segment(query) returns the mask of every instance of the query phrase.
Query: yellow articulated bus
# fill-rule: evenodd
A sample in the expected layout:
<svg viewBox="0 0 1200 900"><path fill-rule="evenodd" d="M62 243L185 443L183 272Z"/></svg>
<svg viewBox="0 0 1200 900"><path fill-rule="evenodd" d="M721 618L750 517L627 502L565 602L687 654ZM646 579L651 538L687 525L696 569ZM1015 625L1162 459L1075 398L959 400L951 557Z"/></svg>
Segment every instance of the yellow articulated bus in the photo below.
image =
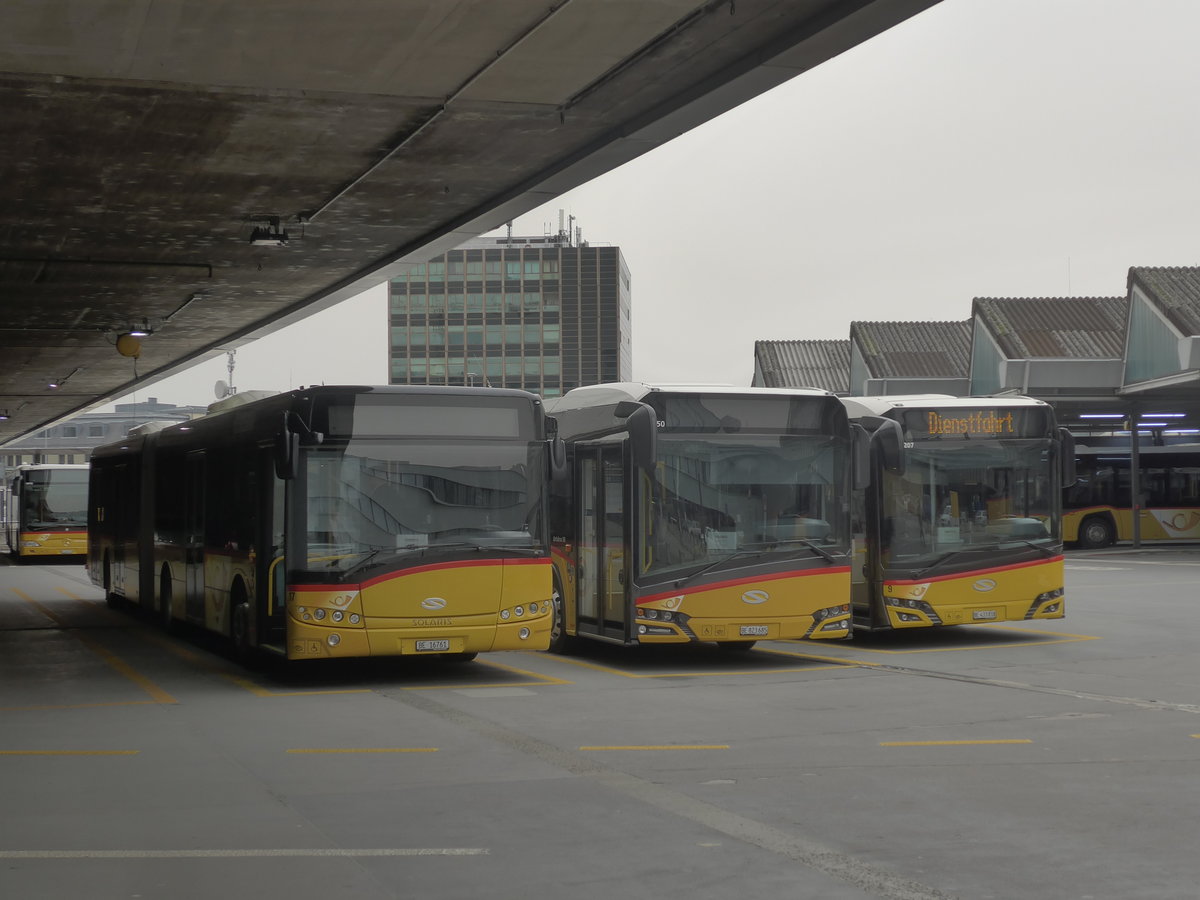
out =
<svg viewBox="0 0 1200 900"><path fill-rule="evenodd" d="M87 553L87 499L88 465L36 464L17 467L9 482L6 501L5 528L7 544L12 555L19 561L29 561L46 557L85 557Z"/></svg>
<svg viewBox="0 0 1200 900"><path fill-rule="evenodd" d="M1063 536L1065 541L1087 549L1103 548L1116 542L1133 540L1132 479L1132 453L1127 443L1124 447L1088 446L1076 445L1077 479L1076 484L1067 488L1064 495ZM1139 539L1149 541L1200 541L1200 443L1180 443L1139 448L1137 472L1138 492L1142 500L1139 511Z"/></svg>
<svg viewBox="0 0 1200 900"><path fill-rule="evenodd" d="M185 622L224 636L239 659L263 652L292 659L416 655L471 659L480 651L546 648L550 634L552 585L546 487L562 448L538 397L525 391L450 387L318 387L269 396L237 395L212 406L207 416L98 448L91 459L89 574L114 604L128 602L158 615L166 628Z"/></svg>
<svg viewBox="0 0 1200 900"><path fill-rule="evenodd" d="M758 640L847 638L850 633L849 491L852 444L846 413L834 395L819 391L716 387L659 387L634 382L580 387L546 404L566 444L567 468L552 486L551 519L555 560L555 618L550 650L564 653L580 638L629 645L713 642L726 649L747 650Z"/></svg>
<svg viewBox="0 0 1200 900"><path fill-rule="evenodd" d="M870 476L864 489L854 492L855 551L853 607L855 627L868 630L1062 618L1065 610L1061 522L1062 485L1074 482L1074 445L1070 433L1056 426L1052 409L1046 403L1028 398L957 398L941 395L842 398L851 419L870 434Z"/></svg>

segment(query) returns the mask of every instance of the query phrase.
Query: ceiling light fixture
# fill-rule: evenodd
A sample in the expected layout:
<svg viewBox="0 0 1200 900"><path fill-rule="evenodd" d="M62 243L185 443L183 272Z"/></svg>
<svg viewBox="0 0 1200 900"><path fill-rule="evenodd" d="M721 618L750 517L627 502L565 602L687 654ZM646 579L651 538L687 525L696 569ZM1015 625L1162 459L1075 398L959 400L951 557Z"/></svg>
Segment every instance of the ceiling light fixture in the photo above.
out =
<svg viewBox="0 0 1200 900"><path fill-rule="evenodd" d="M276 216L272 216L262 219L269 224L256 226L251 233L250 242L251 246L265 246L282 247L288 244L288 231L281 229L280 218Z"/></svg>

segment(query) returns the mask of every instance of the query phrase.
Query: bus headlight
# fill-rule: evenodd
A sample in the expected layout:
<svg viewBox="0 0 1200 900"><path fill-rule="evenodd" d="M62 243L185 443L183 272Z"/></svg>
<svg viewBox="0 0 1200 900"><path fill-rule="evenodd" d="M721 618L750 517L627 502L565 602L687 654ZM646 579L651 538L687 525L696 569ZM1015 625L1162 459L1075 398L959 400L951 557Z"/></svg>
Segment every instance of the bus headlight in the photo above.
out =
<svg viewBox="0 0 1200 900"><path fill-rule="evenodd" d="M325 619L326 615L326 609L318 607L313 612L314 617L317 621L321 621Z"/></svg>
<svg viewBox="0 0 1200 900"><path fill-rule="evenodd" d="M505 621L509 619L511 614L508 609L502 609L500 612L500 619Z"/></svg>
<svg viewBox="0 0 1200 900"><path fill-rule="evenodd" d="M527 627L523 627L519 630L518 635L521 640L526 640L530 635L530 629Z"/></svg>
<svg viewBox="0 0 1200 900"><path fill-rule="evenodd" d="M358 624L360 621L360 616L356 613L352 613L349 617L350 624Z"/></svg>
<svg viewBox="0 0 1200 900"><path fill-rule="evenodd" d="M333 622L338 623L343 622L344 614L341 610L337 610L333 612L331 617Z"/></svg>
<svg viewBox="0 0 1200 900"><path fill-rule="evenodd" d="M332 633L327 638L327 642L330 647L335 647L340 643L341 637L336 633Z"/></svg>

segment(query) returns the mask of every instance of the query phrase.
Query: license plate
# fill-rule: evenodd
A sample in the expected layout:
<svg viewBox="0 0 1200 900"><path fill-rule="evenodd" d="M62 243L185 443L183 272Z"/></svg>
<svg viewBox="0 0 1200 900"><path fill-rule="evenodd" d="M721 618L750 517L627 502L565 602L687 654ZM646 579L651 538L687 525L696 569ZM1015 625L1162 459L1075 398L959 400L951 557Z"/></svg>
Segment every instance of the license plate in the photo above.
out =
<svg viewBox="0 0 1200 900"><path fill-rule="evenodd" d="M741 626L739 629L739 636L768 636L768 626L764 625L750 625L748 626Z"/></svg>
<svg viewBox="0 0 1200 900"><path fill-rule="evenodd" d="M447 638L442 640L416 640L415 645L416 651L443 652L449 651L450 642Z"/></svg>
<svg viewBox="0 0 1200 900"><path fill-rule="evenodd" d="M972 613L973 620L995 620L997 617L997 612L994 610L977 610Z"/></svg>

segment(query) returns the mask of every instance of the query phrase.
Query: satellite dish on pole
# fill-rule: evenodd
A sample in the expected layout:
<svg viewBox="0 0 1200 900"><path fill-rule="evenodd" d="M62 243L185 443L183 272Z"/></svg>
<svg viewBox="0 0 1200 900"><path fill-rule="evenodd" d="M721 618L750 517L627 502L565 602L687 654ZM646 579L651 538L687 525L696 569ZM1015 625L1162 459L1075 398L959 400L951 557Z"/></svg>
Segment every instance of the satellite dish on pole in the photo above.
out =
<svg viewBox="0 0 1200 900"><path fill-rule="evenodd" d="M214 390L215 395L218 400L226 398L230 395L230 388L227 382L223 380L219 380L215 383Z"/></svg>

